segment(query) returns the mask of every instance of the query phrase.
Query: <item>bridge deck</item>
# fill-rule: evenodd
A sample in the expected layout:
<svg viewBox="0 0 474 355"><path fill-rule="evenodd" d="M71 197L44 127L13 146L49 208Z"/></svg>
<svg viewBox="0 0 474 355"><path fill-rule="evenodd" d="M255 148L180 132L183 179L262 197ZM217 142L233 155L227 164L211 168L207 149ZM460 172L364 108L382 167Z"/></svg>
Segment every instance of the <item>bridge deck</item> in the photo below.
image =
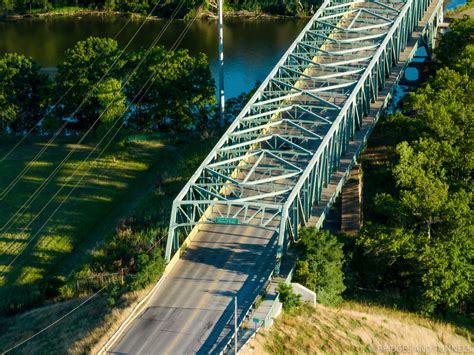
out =
<svg viewBox="0 0 474 355"><path fill-rule="evenodd" d="M218 339L222 339L230 329L225 325L232 324L233 308L232 298L239 292L239 314L247 310L272 272L276 249L276 240L271 231L258 228L233 225L207 225L198 233L177 264L145 308L113 349L111 353L126 354L174 354L209 353Z"/></svg>
<svg viewBox="0 0 474 355"><path fill-rule="evenodd" d="M200 352L207 353L217 350L231 330L228 324L232 320L233 306L232 299L237 294L239 298L239 315L243 316L272 272L278 250L276 228L288 215L281 215L281 202L296 191L292 188L308 162L308 152L314 152L317 146L314 134L324 134L329 127L322 123L326 118L311 120L315 116L307 110L315 109L318 116L331 110L331 103L341 105L350 93L353 83L339 82L342 87L318 91L318 85L325 86L314 79L312 84L318 95L297 91L309 82L297 81L287 93L276 89L261 96L259 100L271 105L278 96L284 95L284 102L276 102L275 107L284 106L276 117L270 110L262 116L253 110L254 122L235 130L232 135L242 136L220 145L215 156L210 156L194 177L193 182L183 190L174 206L174 218L169 239L168 257L179 247L177 229L196 227L201 217L216 224L216 217L238 217L240 225L201 224L195 237L150 301L113 348L112 353L162 353L183 354ZM372 127L379 110L401 71L424 26L424 22L436 8L434 3L427 11L404 51L397 65L392 69L384 87L379 88L377 100L369 105L367 115L360 120L360 129L356 131L339 161L339 165L328 178L328 185L322 189L318 202L310 211L312 215L307 224L320 225L335 190L341 187L348 167L352 164ZM359 21L370 27L357 35L383 34L382 28L393 20L393 11L378 8L379 14L373 15L373 3L351 3L354 11L350 10L340 18L345 27L362 26ZM369 62L375 47L359 50L366 54L342 69L347 77L362 75L361 69ZM299 72L303 76L321 75L338 76L338 69L329 62L337 57L339 61L345 57L328 55L324 58L310 57L330 65L321 72L312 65L310 71ZM331 42L336 38L350 40L354 35L351 31L335 29ZM330 165L327 160L318 167L318 175L323 175ZM331 36L326 30L334 26L329 23L322 31ZM391 1L387 4L399 7L400 3ZM364 5L370 11L357 11ZM345 51L344 45L339 45L337 51ZM299 128L293 125L292 120L299 121ZM322 46L325 52L335 48ZM301 213L297 208L285 211ZM291 71L293 67L288 65L283 69ZM256 196L260 204L252 204ZM294 230L299 225L295 224L289 227ZM247 120L243 115L239 121ZM295 99L300 106L294 106ZM235 123L230 130L237 128ZM295 116L288 115L291 110ZM308 192L306 185L302 190Z"/></svg>

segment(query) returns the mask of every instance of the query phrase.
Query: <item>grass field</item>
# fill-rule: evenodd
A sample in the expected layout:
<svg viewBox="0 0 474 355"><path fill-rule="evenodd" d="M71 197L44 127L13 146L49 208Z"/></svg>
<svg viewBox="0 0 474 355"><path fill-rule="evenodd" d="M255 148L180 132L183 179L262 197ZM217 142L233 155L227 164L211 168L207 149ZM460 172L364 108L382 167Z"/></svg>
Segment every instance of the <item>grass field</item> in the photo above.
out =
<svg viewBox="0 0 474 355"><path fill-rule="evenodd" d="M107 295L100 294L66 317L59 323L12 351L11 354L82 354L97 351L101 348L96 345L101 339L111 335L110 330L122 322L129 313L135 302L145 295L145 291L126 293L113 309L107 307ZM21 314L6 318L0 318L0 352L5 351L18 344L56 321L61 317L71 311L85 300L85 298L76 298L68 301L57 303L32 310Z"/></svg>
<svg viewBox="0 0 474 355"><path fill-rule="evenodd" d="M105 240L113 235L120 219L133 215L153 214L164 227L168 225L172 201L210 149L215 140L211 138L204 141L188 134L182 133L178 136L166 135L132 143L128 147L112 150L99 160L81 166L80 162L93 147L92 143L80 146L77 153L59 172L27 210L27 214L0 235L0 270L6 270L1 281L3 286L8 285L32 283L48 275L67 275L91 261L91 256ZM123 293L113 308L107 306L107 294L101 294L53 327L17 349L13 353L38 353L38 348L44 353L87 353L128 314L130 307L147 291ZM55 321L81 303L85 298L75 298L67 301L52 304L13 316L0 318L0 352L18 343ZM47 151L25 176L0 202L0 229L25 202L73 147L72 139L64 139ZM44 143L41 139L27 143L0 165L4 172L0 178L0 194L23 169ZM67 186L26 233L20 233L23 229L78 166L80 172ZM35 237L38 229L83 174L86 176L83 183L71 196L43 231ZM4 143L0 150L0 160L12 144ZM9 269L4 268L17 255L21 255ZM160 184L156 183L158 173Z"/></svg>
<svg viewBox="0 0 474 355"><path fill-rule="evenodd" d="M296 314L285 313L276 320L272 328L259 334L241 353L242 355L255 354L321 354L400 353L472 353L474 349L472 342L472 333L464 328L459 328L452 325L431 320L409 313L351 302L342 304L339 308L331 308L318 305L316 309L309 306Z"/></svg>
<svg viewBox="0 0 474 355"><path fill-rule="evenodd" d="M5 190L43 145L43 141L37 140L24 144L1 164L2 172L0 179L0 211L0 286L31 283L51 274L66 276L84 260L88 252L112 233L120 218L127 216L143 198L154 193L154 185L158 171L163 175L164 182L175 186L169 194L159 194L156 203L162 205L164 220L170 208L172 199L194 167L187 162L197 153L205 154L207 147L200 142L183 144L174 144L172 137L164 137L131 143L128 147L112 150L96 161L91 160L84 164L80 164L93 147L92 143L77 146L77 151L49 182L44 185L44 190L38 190L68 152L75 147L72 139L63 139L47 150L39 160L31 164L31 168L10 191ZM84 180L65 202L59 206L83 175ZM11 145L4 144L0 149L1 158ZM66 186L55 198L51 199L62 185ZM78 168L77 175L68 182L69 176ZM36 191L40 191L34 200L29 201ZM21 206L28 206L23 211ZM56 214L52 215L58 207Z"/></svg>

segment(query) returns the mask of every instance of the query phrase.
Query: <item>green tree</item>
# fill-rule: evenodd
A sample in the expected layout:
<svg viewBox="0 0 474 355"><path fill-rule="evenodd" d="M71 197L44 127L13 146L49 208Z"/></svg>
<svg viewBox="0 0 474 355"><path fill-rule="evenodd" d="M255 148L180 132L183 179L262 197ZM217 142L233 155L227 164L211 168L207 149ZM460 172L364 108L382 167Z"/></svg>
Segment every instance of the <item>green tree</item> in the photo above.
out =
<svg viewBox="0 0 474 355"><path fill-rule="evenodd" d="M377 288L383 288L388 291L398 290L405 294L410 306L414 306L426 313L432 313L438 310L455 309L462 306L466 309L466 302L473 296L472 289L474 278L474 271L472 262L474 257L474 230L472 222L473 218L470 207L472 200L470 195L462 190L451 194L444 202L445 203L437 217L436 222L431 225L429 233L419 228L417 223L413 221L421 217L414 211L406 207L403 194L398 209L394 209L391 213L406 216L396 220L389 225L367 224L361 233L358 240L358 244L364 247L364 253L375 256L377 268L376 276L370 282L366 277L363 282ZM421 195L422 205L428 205L430 199L425 196ZM426 194L433 194L431 190L427 189ZM407 204L411 207L412 201ZM437 207L439 202L434 202Z"/></svg>
<svg viewBox="0 0 474 355"><path fill-rule="evenodd" d="M230 98L226 100L225 107L224 118L227 124L231 124L236 118L244 108L246 104L247 104L261 84L260 80L256 82L254 86L249 92L243 92L239 95L235 97ZM219 110L216 110L216 117L215 122L218 123L220 118L219 115Z"/></svg>
<svg viewBox="0 0 474 355"><path fill-rule="evenodd" d="M77 42L75 46L65 52L65 60L58 68L58 73L56 77L55 93L58 97L74 86L70 94L65 97L57 113L64 117L71 117L77 119L78 123L74 126L81 130L87 130L97 119L101 111L97 96L97 83L101 80L112 78L120 78L122 68L125 62L120 56L120 52L117 42L113 39L90 37L86 40Z"/></svg>
<svg viewBox="0 0 474 355"><path fill-rule="evenodd" d="M436 50L436 57L442 66L461 69L463 72L465 69L458 65L464 56L465 51L468 46L471 47L474 43L474 19L465 15L463 19L455 19L450 23L449 30L443 36ZM472 67L472 56L470 61Z"/></svg>
<svg viewBox="0 0 474 355"><path fill-rule="evenodd" d="M339 303L342 300L341 295L345 289L344 280L344 275L342 269L344 256L341 243L337 241L336 237L332 235L327 231L319 231L315 228L302 228L300 232L300 239L297 245L299 253L299 260L296 267L294 280L315 291L319 302L330 305Z"/></svg>
<svg viewBox="0 0 474 355"><path fill-rule="evenodd" d="M449 187L442 177L444 177L444 172L439 166L439 161L436 160L437 154L430 154L434 149L427 151L422 151L416 152L405 141L398 146L397 150L400 156L400 160L394 169L394 174L397 180L397 185L402 188L400 193L401 199L401 206L406 209L412 221L418 220L422 225L426 227L426 233L429 239L431 234L432 225L442 220L442 214L446 205L449 194ZM433 145L427 147L433 148L436 144L432 141Z"/></svg>
<svg viewBox="0 0 474 355"><path fill-rule="evenodd" d="M424 88L409 96L407 104L415 114L415 119L425 127L420 133L428 138L417 143L420 152L427 151L427 158L431 160L431 164L438 164L438 167L433 167L432 171L446 172L447 182L452 186L466 187L472 182L472 170L474 166L474 114L472 98L474 94L474 81L466 74L461 74L452 69L444 68L437 71L435 78Z"/></svg>
<svg viewBox="0 0 474 355"><path fill-rule="evenodd" d="M0 57L0 128L4 129L7 125L16 132L32 128L43 116L47 107L47 89L48 81L47 76L40 73L40 66L31 59L19 54L8 53Z"/></svg>
<svg viewBox="0 0 474 355"><path fill-rule="evenodd" d="M187 50L168 51L162 47L156 47L144 58L145 51L138 51L130 54L129 68L135 67L137 62L144 60L143 67L133 77L126 89L126 94L129 100L137 99L136 110L132 121L140 128L169 127L176 129L188 129L195 125L205 122L210 118L215 101L215 87L206 56L202 53L192 58ZM148 90L142 90L142 86L148 81L150 83Z"/></svg>
<svg viewBox="0 0 474 355"><path fill-rule="evenodd" d="M474 267L473 262L474 254L473 241L474 235L472 227L468 231L463 231L440 238L436 243L430 243L424 246L420 254L419 259L425 271L422 277L422 281L425 287L423 310L427 313L431 313L438 308L444 309L456 309L462 312L465 307L466 302L473 296L472 288L474 284Z"/></svg>
<svg viewBox="0 0 474 355"><path fill-rule="evenodd" d="M13 10L15 6L15 1L13 0L0 0L0 11L2 11L9 12Z"/></svg>
<svg viewBox="0 0 474 355"><path fill-rule="evenodd" d="M133 290L138 290L142 289L151 284L157 281L162 274L164 270L166 264L162 254L162 249L155 249L148 253L144 252L138 255L137 262L137 273L131 276L130 288Z"/></svg>
<svg viewBox="0 0 474 355"><path fill-rule="evenodd" d="M115 10L116 6L116 1L114 0L105 0L104 7L105 10L110 11L111 11Z"/></svg>
<svg viewBox="0 0 474 355"><path fill-rule="evenodd" d="M385 278L391 274L390 281L385 285L406 293L413 305L427 313L450 309L468 310L473 288L474 228L472 210L472 173L474 166L473 124L474 120L472 98L474 94L474 87L469 74L462 74L452 69L442 68L425 88L420 89L409 97L407 104L420 138L410 142L402 142L396 147L399 159L392 170L398 190L393 196L386 194L378 195L375 200L375 209L387 217L382 217L385 225L368 225L363 231L358 242L379 261L379 270L385 269Z"/></svg>

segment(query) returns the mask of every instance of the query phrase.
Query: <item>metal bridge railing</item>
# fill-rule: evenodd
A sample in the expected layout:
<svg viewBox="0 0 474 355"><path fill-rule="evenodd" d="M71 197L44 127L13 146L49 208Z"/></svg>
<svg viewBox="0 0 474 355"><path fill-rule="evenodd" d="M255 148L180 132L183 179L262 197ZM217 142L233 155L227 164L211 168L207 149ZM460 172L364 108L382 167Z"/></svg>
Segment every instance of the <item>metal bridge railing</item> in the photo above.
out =
<svg viewBox="0 0 474 355"><path fill-rule="evenodd" d="M332 173L338 166L355 132L361 128L363 118L370 111L370 103L374 102L413 31L429 5L430 0L344 1L326 0L220 140L175 200L173 204L166 253L168 261L179 247L182 239L201 224L215 223L225 217L240 224L272 229L279 233L279 258L287 239L298 239L298 227L307 223L314 205L320 201L323 187L329 183Z"/></svg>

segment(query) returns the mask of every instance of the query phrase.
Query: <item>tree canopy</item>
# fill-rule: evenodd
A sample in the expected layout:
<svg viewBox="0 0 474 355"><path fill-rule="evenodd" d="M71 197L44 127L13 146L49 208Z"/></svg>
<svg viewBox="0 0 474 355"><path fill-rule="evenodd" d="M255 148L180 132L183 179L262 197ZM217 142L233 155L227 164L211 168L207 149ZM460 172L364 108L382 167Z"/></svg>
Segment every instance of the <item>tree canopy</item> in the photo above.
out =
<svg viewBox="0 0 474 355"><path fill-rule="evenodd" d="M373 221L364 228L358 241L366 254L374 256L379 278L364 279L375 288L389 290L397 289L410 301L411 305L427 313L450 310L472 312L474 296L474 221L472 209L472 197L474 158L474 80L472 66L474 59L472 48L474 41L474 20L465 18L454 22L447 34L443 36L437 51L439 69L426 86L409 95L405 103L403 113L399 113L396 118L411 123L412 127L416 127L418 137L399 143L396 150L398 158L391 170L398 190L393 194L384 193L376 196L374 203L381 222Z"/></svg>
<svg viewBox="0 0 474 355"><path fill-rule="evenodd" d="M141 128L162 127L170 126L179 129L188 129L200 121L207 120L215 103L215 84L211 74L206 56L202 54L192 57L187 50L180 50L173 52L168 51L162 47L156 47L145 57L146 50L140 50L131 54L128 65L130 70L143 60L143 70L139 70L132 78L130 83L125 90L129 98L137 98L137 107L131 120ZM147 83L146 87L143 91L142 86Z"/></svg>
<svg viewBox="0 0 474 355"><path fill-rule="evenodd" d="M48 115L42 122L41 129L43 133L54 133L64 120L68 121L68 128L80 131L95 130L99 127L103 131L96 134L100 136L119 119L134 130L185 130L210 127L214 119L215 99L215 84L210 71L207 58L203 53L192 57L187 50L169 51L162 47L155 47L151 51L139 50L127 53L123 53L114 39L91 37L85 40L77 42L71 49L66 50L64 62L58 67L58 72L53 81L40 72L40 66L31 59L15 54L7 54L0 58L0 131L9 131L18 132L30 128L42 119L47 109Z"/></svg>
<svg viewBox="0 0 474 355"><path fill-rule="evenodd" d="M7 126L14 131L21 131L31 129L44 114L47 108L48 96L48 80L46 75L40 73L40 66L30 58L20 55L12 53L8 53L0 57L0 129L5 129Z"/></svg>
<svg viewBox="0 0 474 355"><path fill-rule="evenodd" d="M314 228L302 228L300 232L300 239L297 245L299 253L299 258L296 265L294 280L314 291L317 295L318 302L331 305L339 303L342 300L341 295L345 288L344 281L344 274L342 270L344 255L342 248L342 243L338 242L336 237L332 235L327 231L319 231Z"/></svg>
<svg viewBox="0 0 474 355"><path fill-rule="evenodd" d="M57 112L60 116L73 118L77 120L76 127L82 130L89 128L98 117L101 111L97 95L99 91L98 84L101 80L112 78L119 78L124 61L120 56L120 51L117 43L115 40L104 38L90 37L84 41L78 41L73 48L66 50L64 62L58 66L58 72L55 79L55 93L58 99L64 96L60 106ZM70 93L65 95L70 89Z"/></svg>
<svg viewBox="0 0 474 355"><path fill-rule="evenodd" d="M15 13L27 13L35 11L40 11L44 12L49 11L54 8L60 8L70 6L78 6L88 9L94 9L127 13L149 14L153 9L153 14L162 17L169 17L176 9L178 18L184 18L195 14L196 9L201 5L208 10L214 11L214 7L207 2L202 3L196 0L185 0L183 4L177 0L162 2L158 0L61 0L57 1L47 0L0 0L0 12ZM303 0L305 1L293 0L284 1L276 0L232 0L225 3L225 11L236 10L261 11L273 14L286 15L313 14L322 2L321 0Z"/></svg>

